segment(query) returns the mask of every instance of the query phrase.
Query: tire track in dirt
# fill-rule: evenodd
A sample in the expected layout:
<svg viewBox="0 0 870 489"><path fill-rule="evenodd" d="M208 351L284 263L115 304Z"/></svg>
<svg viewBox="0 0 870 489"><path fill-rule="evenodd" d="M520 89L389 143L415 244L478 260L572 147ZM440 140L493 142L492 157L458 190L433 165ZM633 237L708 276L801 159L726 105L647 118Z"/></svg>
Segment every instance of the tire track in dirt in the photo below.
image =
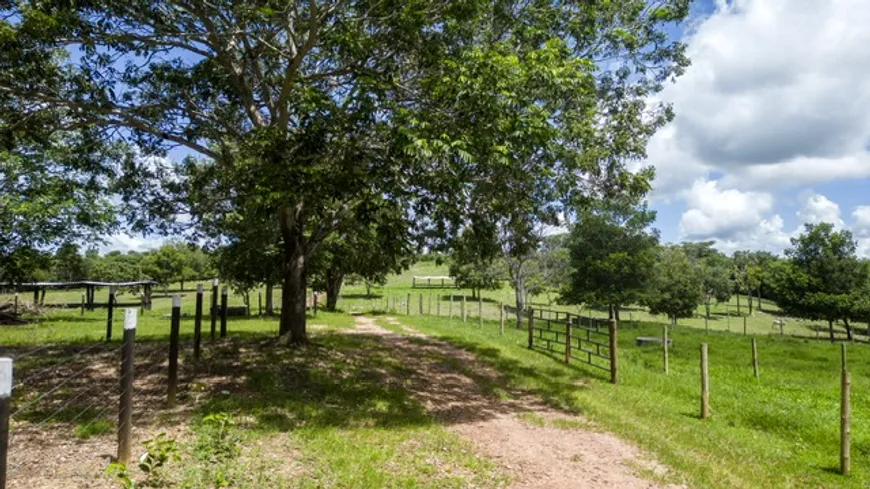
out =
<svg viewBox="0 0 870 489"><path fill-rule="evenodd" d="M584 418L564 413L544 405L540 399L523 393L511 393L513 399L503 400L486 393L480 384L498 378L498 373L483 364L471 353L420 333L392 318L385 318L390 324L401 328L407 334L397 334L378 326L371 317L355 316L356 326L352 333L378 335L392 348L396 359L415 372L408 387L434 417L472 444L478 452L489 456L509 474L513 481L510 487L519 489L538 488L558 489L581 488L597 489L603 488L648 489L676 488L684 486L663 485L636 475L639 468L661 476L668 470L641 453L639 449L611 434L580 428L590 424ZM553 423L570 428L554 427Z"/></svg>

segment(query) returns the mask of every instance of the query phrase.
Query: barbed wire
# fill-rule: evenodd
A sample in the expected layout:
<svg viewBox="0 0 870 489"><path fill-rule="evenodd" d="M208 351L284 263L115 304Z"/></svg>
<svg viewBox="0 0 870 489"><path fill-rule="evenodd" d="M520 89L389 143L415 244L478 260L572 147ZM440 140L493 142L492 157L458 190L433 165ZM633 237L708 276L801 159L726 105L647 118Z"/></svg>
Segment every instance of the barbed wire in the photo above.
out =
<svg viewBox="0 0 870 489"><path fill-rule="evenodd" d="M13 389L17 389L35 378L40 377L47 371L67 364L87 353L101 346L106 346L105 342L101 340L90 345L84 349L74 354L69 356L58 362L40 368L34 372L28 372L28 375L23 379L14 384ZM99 353L112 353L118 349L116 349Z"/></svg>

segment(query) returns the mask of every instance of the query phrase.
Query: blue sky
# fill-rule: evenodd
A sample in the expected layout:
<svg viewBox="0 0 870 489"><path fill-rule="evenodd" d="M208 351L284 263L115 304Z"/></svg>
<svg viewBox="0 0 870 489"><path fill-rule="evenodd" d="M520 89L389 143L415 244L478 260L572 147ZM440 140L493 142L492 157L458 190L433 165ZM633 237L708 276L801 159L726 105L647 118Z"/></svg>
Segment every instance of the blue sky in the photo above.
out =
<svg viewBox="0 0 870 489"><path fill-rule="evenodd" d="M665 242L712 240L725 253L740 249L760 249L780 253L805 222L834 222L838 227L852 230L859 242L860 254L870 255L870 113L870 7L865 0L702 0L695 4L691 21L672 30L672 35L686 41L692 64L686 74L655 97L673 104L677 118L651 139L645 165L656 166L657 176L650 202L658 212L658 226ZM105 248L140 249L159 244L159 240L120 236L112 238ZM169 155L179 160L186 152L177 149Z"/></svg>

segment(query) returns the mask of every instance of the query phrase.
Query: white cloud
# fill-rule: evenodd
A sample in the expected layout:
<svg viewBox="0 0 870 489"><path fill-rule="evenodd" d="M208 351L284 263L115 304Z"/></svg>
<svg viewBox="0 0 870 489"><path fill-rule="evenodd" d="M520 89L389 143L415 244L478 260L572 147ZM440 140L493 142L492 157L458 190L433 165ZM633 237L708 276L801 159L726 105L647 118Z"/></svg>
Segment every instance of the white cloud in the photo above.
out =
<svg viewBox="0 0 870 489"><path fill-rule="evenodd" d="M853 210L852 215L854 221L852 227L852 228L857 235L866 237L870 237L870 205L864 205L862 206L858 206Z"/></svg>
<svg viewBox="0 0 870 489"><path fill-rule="evenodd" d="M738 0L716 3L718 9L685 38L692 65L677 83L666 88L659 98L674 104L676 115L674 122L650 141L648 163L657 166L656 194L660 199L675 195L699 178L721 173L724 186L743 190L752 189L769 192L775 189L842 179L870 177L870 158L867 151L870 135L870 46L870 12L866 0Z"/></svg>
<svg viewBox="0 0 870 489"><path fill-rule="evenodd" d="M685 199L688 209L680 218L680 231L686 239L707 238L728 239L742 232L748 231L759 224L772 209L773 199L769 194L753 192L745 192L735 189L721 189L716 181L697 180L688 191L683 192L681 196Z"/></svg>
<svg viewBox="0 0 870 489"><path fill-rule="evenodd" d="M797 216L801 222L806 223L816 224L825 222L834 224L835 228L844 228L844 223L840 216L840 206L823 195L809 192L802 195L802 206L797 212Z"/></svg>
<svg viewBox="0 0 870 489"><path fill-rule="evenodd" d="M119 233L106 238L106 243L99 247L99 252L104 253L116 250L124 252L133 251L141 252L160 247L164 243L164 239L160 238L145 238L138 236L134 236L124 233Z"/></svg>

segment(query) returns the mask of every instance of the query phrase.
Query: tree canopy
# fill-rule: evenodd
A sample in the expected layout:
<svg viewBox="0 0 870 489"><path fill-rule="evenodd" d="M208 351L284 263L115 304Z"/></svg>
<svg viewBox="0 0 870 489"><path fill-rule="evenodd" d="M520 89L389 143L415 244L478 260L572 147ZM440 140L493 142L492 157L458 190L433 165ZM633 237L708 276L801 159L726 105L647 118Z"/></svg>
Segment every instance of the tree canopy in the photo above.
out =
<svg viewBox="0 0 870 489"><path fill-rule="evenodd" d="M139 156L124 161L124 204L140 230L188 225L219 243L239 221L270 221L280 236L283 275L281 333L290 333L293 342L306 342L304 307L309 264L318 247L349 224L387 218L416 221L410 233L434 239L454 237L467 221L515 203L538 219L552 211L545 202L637 185L623 166L625 160L642 156L648 137L671 117L667 105L650 105L651 96L687 65L682 43L669 40L665 27L686 17L690 0L600 2L379 0L313 0L309 2L149 1L111 0L97 3L44 2L3 4L0 28L0 104L17 108L16 121L45 113L56 115L58 130L92 126L103 140L128 143ZM200 156L175 167L155 165L152 157L180 144ZM382 208L402 208L403 215L384 215ZM515 199L519 195L536 195L527 204Z"/></svg>
<svg viewBox="0 0 870 489"><path fill-rule="evenodd" d="M619 308L624 305L639 303L648 287L658 251L658 232L650 227L655 219L655 212L648 210L645 204L635 204L622 198L594 203L579 210L577 220L571 231L569 245L572 275L569 283L562 293L563 300L574 303L584 303L607 306L618 318Z"/></svg>
<svg viewBox="0 0 870 489"><path fill-rule="evenodd" d="M834 340L833 321L844 320L849 338L853 337L849 321L861 317L866 318L863 296L867 290L869 276L867 264L858 260L856 254L857 244L848 230L836 231L831 223L816 224L806 224L804 233L791 240L792 247L785 251L789 261L777 268L772 278L773 286L776 290L777 304L785 313L793 316L816 320L821 319L829 322L830 341Z"/></svg>

